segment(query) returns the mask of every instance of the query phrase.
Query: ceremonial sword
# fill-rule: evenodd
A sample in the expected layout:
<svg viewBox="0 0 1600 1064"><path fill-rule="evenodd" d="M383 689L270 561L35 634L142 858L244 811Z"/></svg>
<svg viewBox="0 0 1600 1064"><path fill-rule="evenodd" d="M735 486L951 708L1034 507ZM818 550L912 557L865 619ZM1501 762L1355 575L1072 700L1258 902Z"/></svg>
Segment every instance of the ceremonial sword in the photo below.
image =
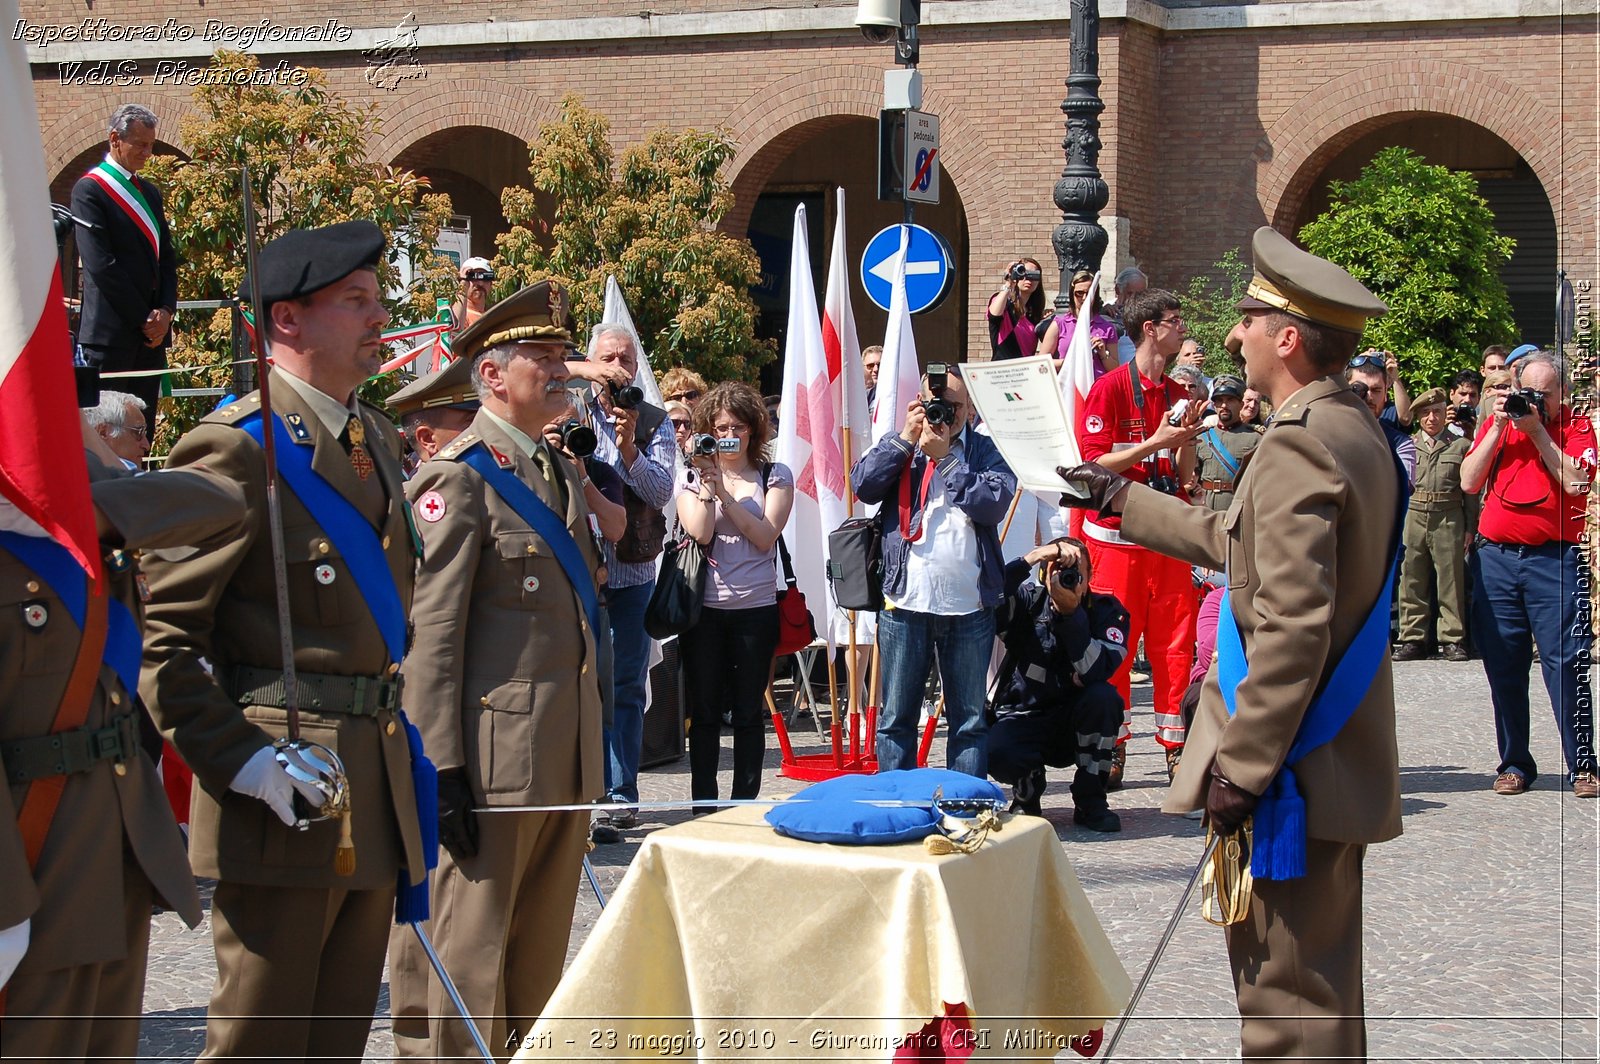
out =
<svg viewBox="0 0 1600 1064"><path fill-rule="evenodd" d="M1112 1056L1127 1023L1152 977L1154 971L1175 933L1178 924L1213 852L1221 840L1221 836L1213 834L1188 881L1160 939L1106 1045L1101 1064L1110 1064Z"/></svg>

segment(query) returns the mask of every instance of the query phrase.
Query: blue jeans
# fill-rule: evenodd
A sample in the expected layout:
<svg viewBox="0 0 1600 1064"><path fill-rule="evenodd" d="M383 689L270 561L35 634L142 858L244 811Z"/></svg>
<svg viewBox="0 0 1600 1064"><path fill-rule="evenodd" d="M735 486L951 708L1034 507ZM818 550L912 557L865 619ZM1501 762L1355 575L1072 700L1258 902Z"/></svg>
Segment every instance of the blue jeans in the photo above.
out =
<svg viewBox="0 0 1600 1064"><path fill-rule="evenodd" d="M966 615L944 616L891 608L878 614L878 639L883 671L884 703L879 721L877 753L880 771L915 768L919 742L918 728L926 681L936 650L950 731L947 746L947 767L983 778L987 769L986 728L984 713L986 678L995 636L993 611L984 608Z"/></svg>
<svg viewBox="0 0 1600 1064"><path fill-rule="evenodd" d="M638 802L637 774L641 754L649 654L651 641L644 628L644 615L654 588L654 580L643 584L609 591L609 606L614 658L614 716L608 742L609 786L608 798L613 801Z"/></svg>
<svg viewBox="0 0 1600 1064"><path fill-rule="evenodd" d="M1474 591L1472 606L1475 639L1481 652L1493 702L1501 772L1515 771L1531 784L1538 772L1529 747L1530 718L1528 677L1534 643L1538 647L1542 674L1560 735L1568 773L1595 772L1593 709L1590 691L1590 582L1579 546L1553 543L1538 547L1522 547L1481 541L1470 562Z"/></svg>

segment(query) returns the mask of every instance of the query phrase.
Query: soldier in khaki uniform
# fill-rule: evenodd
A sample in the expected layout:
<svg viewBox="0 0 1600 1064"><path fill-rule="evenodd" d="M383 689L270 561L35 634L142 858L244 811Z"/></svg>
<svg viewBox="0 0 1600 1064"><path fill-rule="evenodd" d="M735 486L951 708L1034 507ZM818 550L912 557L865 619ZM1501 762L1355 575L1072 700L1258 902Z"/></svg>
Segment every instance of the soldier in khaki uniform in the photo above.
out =
<svg viewBox="0 0 1600 1064"><path fill-rule="evenodd" d="M65 600L84 597L86 574L58 543L6 501L0 500L0 678L0 752L9 786L0 789L0 923L6 937L24 936L25 954L8 984L4 968L4 1055L21 1058L95 1059L133 1056L137 1050L152 902L158 899L195 927L202 913L182 843L154 765L140 745L135 691L141 647L140 549L216 543L235 534L245 514L243 494L233 483L201 470L133 476L102 446L105 465L89 458L90 490L96 511L113 619L82 724L58 733L56 725L84 630ZM53 814L24 814L53 786L61 789Z"/></svg>
<svg viewBox="0 0 1600 1064"><path fill-rule="evenodd" d="M272 345L271 395L278 428L279 486L302 735L335 751L349 774L354 873L340 875L341 823L326 821L295 831L291 802L298 785L274 759L272 745L287 729L263 448L251 431L266 432L257 392L216 411L176 444L170 464L180 467L203 462L243 486L249 512L243 534L208 552L163 552L149 563L151 594L141 692L163 731L195 772L190 856L197 874L219 879L212 907L218 978L210 1003L205 1057L360 1059L379 988L397 881L420 882L424 869L407 739L399 718L399 669L416 559L399 464L401 438L381 412L355 399L355 388L379 366L384 311L374 267L385 246L381 232L369 222L349 222L317 230L296 230L262 248L258 263L261 300L256 316Z"/></svg>
<svg viewBox="0 0 1600 1064"><path fill-rule="evenodd" d="M1260 428L1240 421L1245 389L1244 381L1237 376L1225 374L1217 377L1213 384L1211 398L1216 414L1216 425L1196 436L1196 486L1203 495L1205 507L1215 511L1226 511L1232 504L1235 485L1247 458L1260 442Z"/></svg>
<svg viewBox="0 0 1600 1064"><path fill-rule="evenodd" d="M1397 662L1425 658L1433 631L1430 594L1436 587L1439 623L1437 632L1441 656L1450 661L1468 661L1465 645L1466 588L1465 575L1466 546L1470 535L1466 496L1461 488L1461 465L1471 445L1470 439L1448 432L1447 395L1436 387L1424 393L1411 406L1422 427L1414 437L1418 453L1414 485L1404 531L1405 552L1401 572L1398 643L1392 655Z"/></svg>
<svg viewBox="0 0 1600 1064"><path fill-rule="evenodd" d="M604 792L600 698L591 607L599 562L580 473L542 438L565 407L566 355L572 338L562 290L541 282L495 305L454 341L454 352L471 368L483 405L468 430L421 467L407 490L425 546L412 615L417 642L404 667L408 699L440 776L440 861L432 891L432 930L439 955L492 1048L509 1056L508 1033L531 1026L559 979L566 952L589 820L585 813L474 815L474 806L583 803ZM428 976L428 1025L396 1023L396 1048L405 1056L444 1058L473 1055L472 1042L437 980ZM392 973L402 1000L415 1000L417 964Z"/></svg>
<svg viewBox="0 0 1600 1064"><path fill-rule="evenodd" d="M420 464L432 458L468 427L480 406L471 378L470 367L459 358L444 368L420 377L388 396L384 403L400 421L400 428L410 449L404 463L409 475L413 474Z"/></svg>
<svg viewBox="0 0 1600 1064"><path fill-rule="evenodd" d="M1388 573L1401 515L1401 472L1376 422L1340 378L1366 320L1386 308L1352 277L1263 226L1254 236L1255 275L1228 344L1242 353L1249 383L1271 399L1276 412L1225 513L1193 508L1090 464L1061 473L1089 489L1089 504L1121 512L1123 533L1139 544L1227 572L1228 595L1219 625L1219 658L1206 677L1194 727L1163 811L1180 813L1202 808L1219 832L1235 829L1255 811L1255 854L1275 835L1267 808L1288 809L1286 773L1292 768L1304 808L1304 868L1257 868L1250 910L1226 932L1241 1017L1243 1059L1366 1059L1361 953L1362 863L1366 845L1396 837L1401 830L1395 711L1387 642ZM1336 664L1361 674L1363 679L1323 692ZM1296 746L1307 721L1332 739ZM1242 653L1221 652L1235 631Z"/></svg>

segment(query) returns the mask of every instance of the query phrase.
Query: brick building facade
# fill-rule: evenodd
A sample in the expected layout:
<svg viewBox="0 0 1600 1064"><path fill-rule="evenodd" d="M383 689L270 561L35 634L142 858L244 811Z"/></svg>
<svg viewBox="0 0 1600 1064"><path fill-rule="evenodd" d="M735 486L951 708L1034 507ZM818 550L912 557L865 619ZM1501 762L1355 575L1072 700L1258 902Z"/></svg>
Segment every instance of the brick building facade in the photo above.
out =
<svg viewBox="0 0 1600 1064"><path fill-rule="evenodd" d="M105 119L117 102L142 101L162 115L161 138L180 152L188 89L155 81L158 62L202 64L227 35L269 28L251 48L267 67L281 60L325 69L338 92L374 103L384 124L376 155L427 174L472 218L474 251L492 253L500 187L525 180L525 144L571 90L608 117L619 149L660 126L726 126L739 147L729 171L738 204L723 224L786 269L787 212L797 200L818 204L818 232L830 231L833 185L847 188L852 256L900 209L874 200L876 120L892 49L865 41L853 26L855 0L655 0L648 11L550 0L533 9L499 0L472 0L422 9L409 0L370 0L356 9L308 8L282 0L231 0L176 8L161 1L23 0L48 166L58 200L103 149ZM1311 215L1331 176L1349 176L1382 145L1407 142L1434 160L1474 171L1521 248L1508 276L1525 338L1549 340L1549 295L1558 265L1576 280L1597 279L1597 198L1600 194L1596 0L1405 0L1381 7L1356 0L1220 3L1189 0L1102 0L1102 169L1112 194L1102 220L1113 236L1106 270L1137 262L1159 284L1180 287L1265 221L1292 230ZM921 40L926 109L942 116L944 202L917 215L950 242L965 273L950 300L918 321L918 348L924 359L982 357L988 348L982 307L1008 261L1020 254L1044 259L1051 278L1050 232L1060 219L1050 195L1062 165L1060 104L1067 64L1066 0L925 0ZM414 77L374 86L367 52L415 22ZM161 40L41 42L48 27L80 27L88 17L116 26L162 26ZM99 62L130 63L135 84L100 86L70 81ZM333 20L336 40L307 43L273 39L319 18ZM858 286L854 297L863 338L880 337L884 319Z"/></svg>

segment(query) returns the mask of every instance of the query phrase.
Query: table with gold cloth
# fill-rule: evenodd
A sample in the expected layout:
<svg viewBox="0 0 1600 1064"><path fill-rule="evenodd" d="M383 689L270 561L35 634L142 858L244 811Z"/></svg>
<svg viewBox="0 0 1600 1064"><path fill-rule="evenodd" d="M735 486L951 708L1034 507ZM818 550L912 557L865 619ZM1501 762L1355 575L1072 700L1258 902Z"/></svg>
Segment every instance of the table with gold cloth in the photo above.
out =
<svg viewBox="0 0 1600 1064"><path fill-rule="evenodd" d="M1093 913L1050 824L1040 818L1010 818L974 854L929 855L921 843L876 846L818 844L780 837L763 820L761 807L737 807L650 835L533 1029L524 1033L517 1059L768 1058L892 1059L906 1038L937 1017L964 1006L973 1029L966 1039L977 1056L1052 1058L1120 1012L1130 993L1129 979Z"/></svg>

